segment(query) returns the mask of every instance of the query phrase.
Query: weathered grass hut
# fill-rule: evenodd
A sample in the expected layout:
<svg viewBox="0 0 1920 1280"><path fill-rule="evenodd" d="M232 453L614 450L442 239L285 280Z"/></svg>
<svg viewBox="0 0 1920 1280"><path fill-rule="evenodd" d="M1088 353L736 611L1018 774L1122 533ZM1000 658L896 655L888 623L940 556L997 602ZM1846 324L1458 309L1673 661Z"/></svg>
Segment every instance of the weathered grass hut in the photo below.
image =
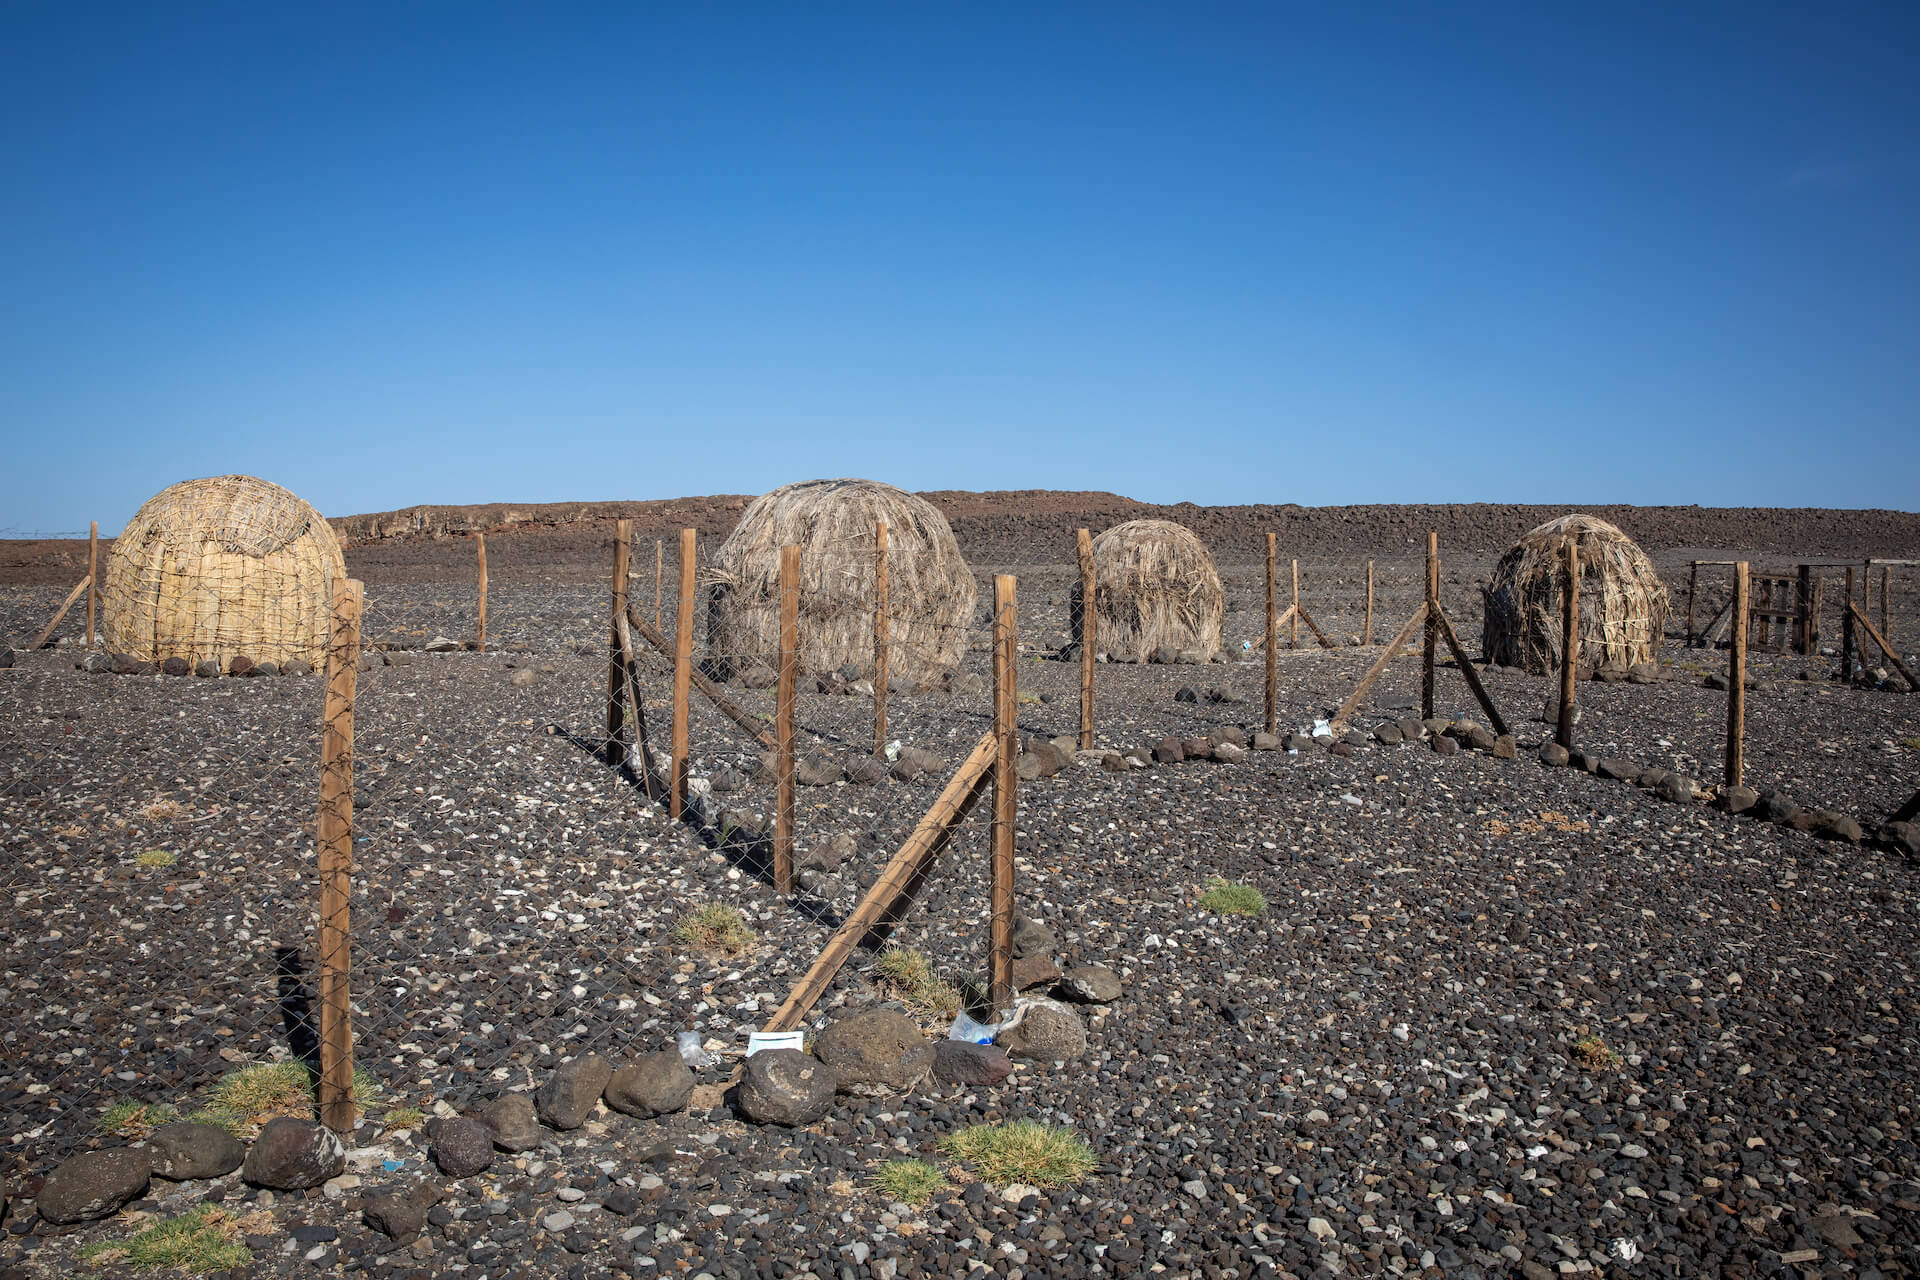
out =
<svg viewBox="0 0 1920 1280"><path fill-rule="evenodd" d="M964 659L978 589L945 516L925 500L889 485L861 479L821 479L785 485L752 501L709 565L708 641L711 667L720 679L778 663L779 551L784 544L801 546L798 665L802 674L817 675L844 668L873 674L877 525L888 523L888 682L920 690L936 687Z"/></svg>
<svg viewBox="0 0 1920 1280"><path fill-rule="evenodd" d="M281 663L297 658L317 665L324 659L333 581L345 575L343 555L331 526L310 505L279 485L248 476L230 475L185 481L167 488L146 502L114 541L102 578L103 632L108 649L156 662L175 656L194 663L210 658L225 665L234 656Z"/></svg>
<svg viewBox="0 0 1920 1280"><path fill-rule="evenodd" d="M1487 661L1544 675L1559 669L1566 549L1570 540L1578 545L1581 570L1579 609L1580 665L1620 669L1657 661L1669 608L1669 593L1649 558L1621 529L1597 517L1576 513L1552 519L1530 531L1500 559L1484 597L1483 648Z"/></svg>
<svg viewBox="0 0 1920 1280"><path fill-rule="evenodd" d="M1207 546L1189 529L1167 520L1145 519L1125 522L1105 530L1094 539L1096 648L1116 661L1210 661L1220 648L1226 597ZM1076 582L1070 597L1070 629L1076 642L1083 633L1081 588Z"/></svg>

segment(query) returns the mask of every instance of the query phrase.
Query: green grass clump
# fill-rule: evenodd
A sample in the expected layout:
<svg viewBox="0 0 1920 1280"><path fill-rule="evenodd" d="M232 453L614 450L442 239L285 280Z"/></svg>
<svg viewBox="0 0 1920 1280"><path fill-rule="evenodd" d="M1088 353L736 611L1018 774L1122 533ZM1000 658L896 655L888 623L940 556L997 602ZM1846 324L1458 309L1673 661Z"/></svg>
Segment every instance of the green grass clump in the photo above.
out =
<svg viewBox="0 0 1920 1280"><path fill-rule="evenodd" d="M102 1113L99 1124L102 1130L133 1140L145 1138L156 1128L179 1118L175 1108L166 1104L121 1101L110 1106Z"/></svg>
<svg viewBox="0 0 1920 1280"><path fill-rule="evenodd" d="M304 1063L293 1061L246 1066L224 1077L210 1089L204 1106L187 1118L196 1122L216 1125L243 1139L251 1139L266 1122L277 1117L314 1118L317 1106L317 1079ZM377 1081L362 1068L355 1067L353 1079L353 1100L363 1109L377 1100L380 1090Z"/></svg>
<svg viewBox="0 0 1920 1280"><path fill-rule="evenodd" d="M1590 1070L1610 1070L1618 1068L1622 1062L1621 1057L1597 1033L1587 1032L1574 1041L1570 1048L1570 1056L1579 1065Z"/></svg>
<svg viewBox="0 0 1920 1280"><path fill-rule="evenodd" d="M177 855L167 850L155 848L139 853L134 860L137 866L145 868L159 868L172 866L177 863Z"/></svg>
<svg viewBox="0 0 1920 1280"><path fill-rule="evenodd" d="M1207 889L1196 902L1201 910L1215 914L1257 916L1265 910L1268 904L1263 894L1253 886L1234 883L1215 876L1207 882Z"/></svg>
<svg viewBox="0 0 1920 1280"><path fill-rule="evenodd" d="M1000 1184L1022 1183L1042 1188L1068 1185L1089 1174L1097 1162L1089 1145L1070 1129L1023 1120L1000 1125L970 1127L940 1140L939 1148L955 1158L973 1164L985 1180Z"/></svg>
<svg viewBox="0 0 1920 1280"><path fill-rule="evenodd" d="M738 909L723 904L711 903L693 910L678 922L675 932L677 938L699 949L730 957L738 956L750 948L756 938Z"/></svg>
<svg viewBox="0 0 1920 1280"><path fill-rule="evenodd" d="M891 1200L915 1206L927 1204L935 1194L949 1185L947 1177L932 1165L917 1158L890 1161L875 1172L869 1180L872 1186Z"/></svg>
<svg viewBox="0 0 1920 1280"><path fill-rule="evenodd" d="M876 971L882 989L921 1014L946 1017L960 1011L962 997L959 988L939 977L928 958L923 953L904 947L891 947L882 952L876 963Z"/></svg>
<svg viewBox="0 0 1920 1280"><path fill-rule="evenodd" d="M403 1106L389 1110L381 1120L383 1131L390 1132L401 1130L418 1130L425 1121L425 1114L419 1107Z"/></svg>
<svg viewBox="0 0 1920 1280"><path fill-rule="evenodd" d="M1900 739L1900 745L1907 750L1920 751L1920 736L1907 736Z"/></svg>
<svg viewBox="0 0 1920 1280"><path fill-rule="evenodd" d="M136 1269L164 1268L198 1274L235 1268L252 1261L252 1253L240 1242L241 1232L231 1213L216 1205L201 1205L178 1217L158 1221L123 1242L104 1242L88 1246L78 1252L82 1261L101 1264L123 1260Z"/></svg>

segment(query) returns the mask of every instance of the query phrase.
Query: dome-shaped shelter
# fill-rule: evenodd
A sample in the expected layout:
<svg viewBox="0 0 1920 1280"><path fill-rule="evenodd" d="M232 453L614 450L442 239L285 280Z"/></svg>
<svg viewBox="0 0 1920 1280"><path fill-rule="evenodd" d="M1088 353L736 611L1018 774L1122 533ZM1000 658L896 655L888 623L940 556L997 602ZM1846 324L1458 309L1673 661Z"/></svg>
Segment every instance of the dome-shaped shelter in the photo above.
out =
<svg viewBox="0 0 1920 1280"><path fill-rule="evenodd" d="M785 485L754 500L712 558L707 575L712 585L708 611L710 664L720 679L758 664L770 668L778 662L779 549L787 544L801 547L801 584L798 606L798 666L803 674L818 675L850 665L869 675L873 673L877 525L888 524L888 681L921 690L937 686L965 657L977 590L975 579L944 516L926 500L889 485L861 479L821 479Z"/></svg>
<svg viewBox="0 0 1920 1280"><path fill-rule="evenodd" d="M1483 649L1487 661L1545 675L1559 668L1566 548L1570 540L1577 542L1581 568L1579 628L1581 666L1620 668L1657 661L1669 608L1669 594L1654 565L1637 544L1616 526L1592 516L1576 513L1553 519L1530 531L1501 558L1485 593Z"/></svg>
<svg viewBox="0 0 1920 1280"><path fill-rule="evenodd" d="M325 654L333 582L346 574L342 552L330 525L310 505L280 486L250 476L232 475L185 481L165 489L144 504L115 540L102 577L103 632L108 648L155 662L176 656L196 663L207 658L226 664L233 656L283 663L295 658L319 665Z"/></svg>
<svg viewBox="0 0 1920 1280"><path fill-rule="evenodd" d="M1193 531L1170 521L1143 518L1113 526L1094 538L1096 648L1116 661L1145 662L1175 656L1178 660L1209 661L1220 649L1226 598L1208 548ZM1070 627L1076 640L1083 633L1081 587L1076 583L1070 599Z"/></svg>

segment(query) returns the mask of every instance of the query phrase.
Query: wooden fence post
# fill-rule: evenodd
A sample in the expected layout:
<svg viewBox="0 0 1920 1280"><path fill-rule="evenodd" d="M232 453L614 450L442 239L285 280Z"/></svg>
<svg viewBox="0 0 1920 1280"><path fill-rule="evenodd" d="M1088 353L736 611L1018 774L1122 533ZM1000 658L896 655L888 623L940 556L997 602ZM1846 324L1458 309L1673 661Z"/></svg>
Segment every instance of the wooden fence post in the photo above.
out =
<svg viewBox="0 0 1920 1280"><path fill-rule="evenodd" d="M695 578L696 530L688 528L680 531L679 599L677 607L673 694L674 701L670 761L669 816L676 820L681 816L686 798L690 748L690 706Z"/></svg>
<svg viewBox="0 0 1920 1280"><path fill-rule="evenodd" d="M1854 607L1854 571L1849 565L1845 571L1844 587L1845 603L1842 615L1841 676L1842 683L1850 683L1853 678L1853 660L1856 641L1853 615ZM1865 666L1865 656L1863 651L1861 664Z"/></svg>
<svg viewBox="0 0 1920 1280"><path fill-rule="evenodd" d="M773 849L773 870L776 893L789 897L793 892L793 859L795 788L794 725L796 689L798 634L797 623L801 548L796 544L779 548L779 633L778 680L776 700L776 801Z"/></svg>
<svg viewBox="0 0 1920 1280"><path fill-rule="evenodd" d="M1685 647L1690 648L1694 646L1695 636L1695 598L1697 579L1698 560L1689 562L1689 572L1687 592L1687 605L1685 635Z"/></svg>
<svg viewBox="0 0 1920 1280"><path fill-rule="evenodd" d="M606 716L606 734L602 757L609 766L619 766L624 756L622 741L626 716L625 697L627 676L620 641L620 626L626 609L630 568L631 520L621 519L616 522L612 579L612 600Z"/></svg>
<svg viewBox="0 0 1920 1280"><path fill-rule="evenodd" d="M890 638L888 555L889 551L889 526L885 520L876 524L876 553L875 576L876 598L874 621L874 755L884 757L887 734L888 663Z"/></svg>
<svg viewBox="0 0 1920 1280"><path fill-rule="evenodd" d="M1749 580L1750 569L1748 561L1735 564L1734 588L1730 634L1731 642L1728 683L1728 709L1724 781L1728 788L1744 785L1744 711L1748 636Z"/></svg>
<svg viewBox="0 0 1920 1280"><path fill-rule="evenodd" d="M97 557L98 549L98 525L96 520L90 523L88 566L89 584L86 611L86 633L85 646L89 651L93 648L95 637L96 605L99 597ZM1883 623L1884 619L1884 594L1883 590Z"/></svg>
<svg viewBox="0 0 1920 1280"><path fill-rule="evenodd" d="M476 533L478 572L478 619L476 643L476 651L485 652L486 646L488 575L485 533Z"/></svg>
<svg viewBox="0 0 1920 1280"><path fill-rule="evenodd" d="M662 612L663 541L656 538L656 570L653 600L655 608L654 629L659 632L661 626Z"/></svg>
<svg viewBox="0 0 1920 1280"><path fill-rule="evenodd" d="M1363 637L1363 646L1371 646L1372 642L1374 615L1374 561L1368 560L1366 568L1366 586L1365 619Z"/></svg>
<svg viewBox="0 0 1920 1280"><path fill-rule="evenodd" d="M1080 750L1092 750L1094 746L1096 613L1096 577L1090 530L1080 528L1076 534L1077 550L1081 579L1080 643L1081 649Z"/></svg>
<svg viewBox="0 0 1920 1280"><path fill-rule="evenodd" d="M1265 694L1264 729L1269 735L1277 732L1277 584L1276 579L1277 557L1277 535L1269 531L1266 535L1266 554L1265 561L1266 607L1264 628Z"/></svg>
<svg viewBox="0 0 1920 1280"><path fill-rule="evenodd" d="M1438 615L1439 563L1437 545L1437 532L1430 530L1427 541L1426 584L1426 614L1424 636L1422 680L1422 717L1431 720L1435 715L1435 667L1438 638Z"/></svg>
<svg viewBox="0 0 1920 1280"><path fill-rule="evenodd" d="M1794 650L1803 655L1813 654L1812 636L1813 628L1811 616L1812 590L1812 565L1802 564L1797 567L1796 581Z"/></svg>
<svg viewBox="0 0 1920 1280"><path fill-rule="evenodd" d="M1009 575L995 575L994 661L996 756L994 770L989 998L995 1015L1012 1010L1014 994L1012 972L1013 890L1015 829L1017 819L1016 776L1018 688L1017 663L1016 577Z"/></svg>
<svg viewBox="0 0 1920 1280"><path fill-rule="evenodd" d="M1565 560L1566 576L1562 614L1561 685L1555 741L1570 752L1572 748L1579 650L1579 599L1582 569L1577 538L1570 534L1567 542Z"/></svg>
<svg viewBox="0 0 1920 1280"><path fill-rule="evenodd" d="M1891 644L1893 640L1889 604L1890 566L1883 566L1880 587L1880 628L1882 636Z"/></svg>
<svg viewBox="0 0 1920 1280"><path fill-rule="evenodd" d="M344 578L334 581L322 728L320 798L317 828L317 862L320 881L318 934L320 1069L317 1093L321 1122L335 1132L349 1132L357 1126L357 1110L353 1092L353 1047L350 998L351 946L350 894L353 836L354 711L359 656L362 583Z"/></svg>
<svg viewBox="0 0 1920 1280"><path fill-rule="evenodd" d="M1291 562L1292 587L1291 592L1292 616L1290 624L1290 649L1298 649L1298 644L1300 612L1299 607L1299 574L1298 561L1295 557Z"/></svg>

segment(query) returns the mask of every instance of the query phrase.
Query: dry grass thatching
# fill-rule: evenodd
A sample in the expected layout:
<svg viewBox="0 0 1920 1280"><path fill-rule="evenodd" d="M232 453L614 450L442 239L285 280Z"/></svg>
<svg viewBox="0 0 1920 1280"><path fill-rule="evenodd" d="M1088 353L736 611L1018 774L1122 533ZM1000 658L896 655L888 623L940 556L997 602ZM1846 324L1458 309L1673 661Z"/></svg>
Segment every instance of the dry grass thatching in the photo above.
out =
<svg viewBox="0 0 1920 1280"><path fill-rule="evenodd" d="M1579 626L1581 666L1622 668L1657 661L1669 608L1669 593L1650 560L1624 532L1604 520L1578 513L1556 518L1530 531L1501 558L1485 593L1483 644L1487 661L1545 675L1559 668L1566 546L1570 538L1577 541L1581 567Z"/></svg>
<svg viewBox="0 0 1920 1280"><path fill-rule="evenodd" d="M1101 533L1093 541L1096 607L1095 647L1117 661L1149 661L1163 648L1206 661L1219 651L1225 607L1224 591L1210 554L1195 533L1170 521L1148 519L1124 522ZM1082 632L1080 587L1076 583L1070 597L1070 629L1076 641Z"/></svg>
<svg viewBox="0 0 1920 1280"><path fill-rule="evenodd" d="M104 636L108 649L155 661L177 656L192 662L210 658L225 664L235 655L281 663L297 658L318 664L324 657L332 584L346 569L333 529L312 507L284 488L252 477L231 475L186 481L167 488L144 504L114 542L103 576Z"/></svg>
<svg viewBox="0 0 1920 1280"><path fill-rule="evenodd" d="M784 544L801 546L798 664L803 674L820 674L851 664L867 675L873 673L877 524L888 523L889 629L888 664L890 681L922 690L936 686L965 656L977 589L946 519L928 501L888 485L859 479L831 479L789 484L753 500L710 563L709 646L712 664L722 679L752 664L775 665L778 654L778 551Z"/></svg>

